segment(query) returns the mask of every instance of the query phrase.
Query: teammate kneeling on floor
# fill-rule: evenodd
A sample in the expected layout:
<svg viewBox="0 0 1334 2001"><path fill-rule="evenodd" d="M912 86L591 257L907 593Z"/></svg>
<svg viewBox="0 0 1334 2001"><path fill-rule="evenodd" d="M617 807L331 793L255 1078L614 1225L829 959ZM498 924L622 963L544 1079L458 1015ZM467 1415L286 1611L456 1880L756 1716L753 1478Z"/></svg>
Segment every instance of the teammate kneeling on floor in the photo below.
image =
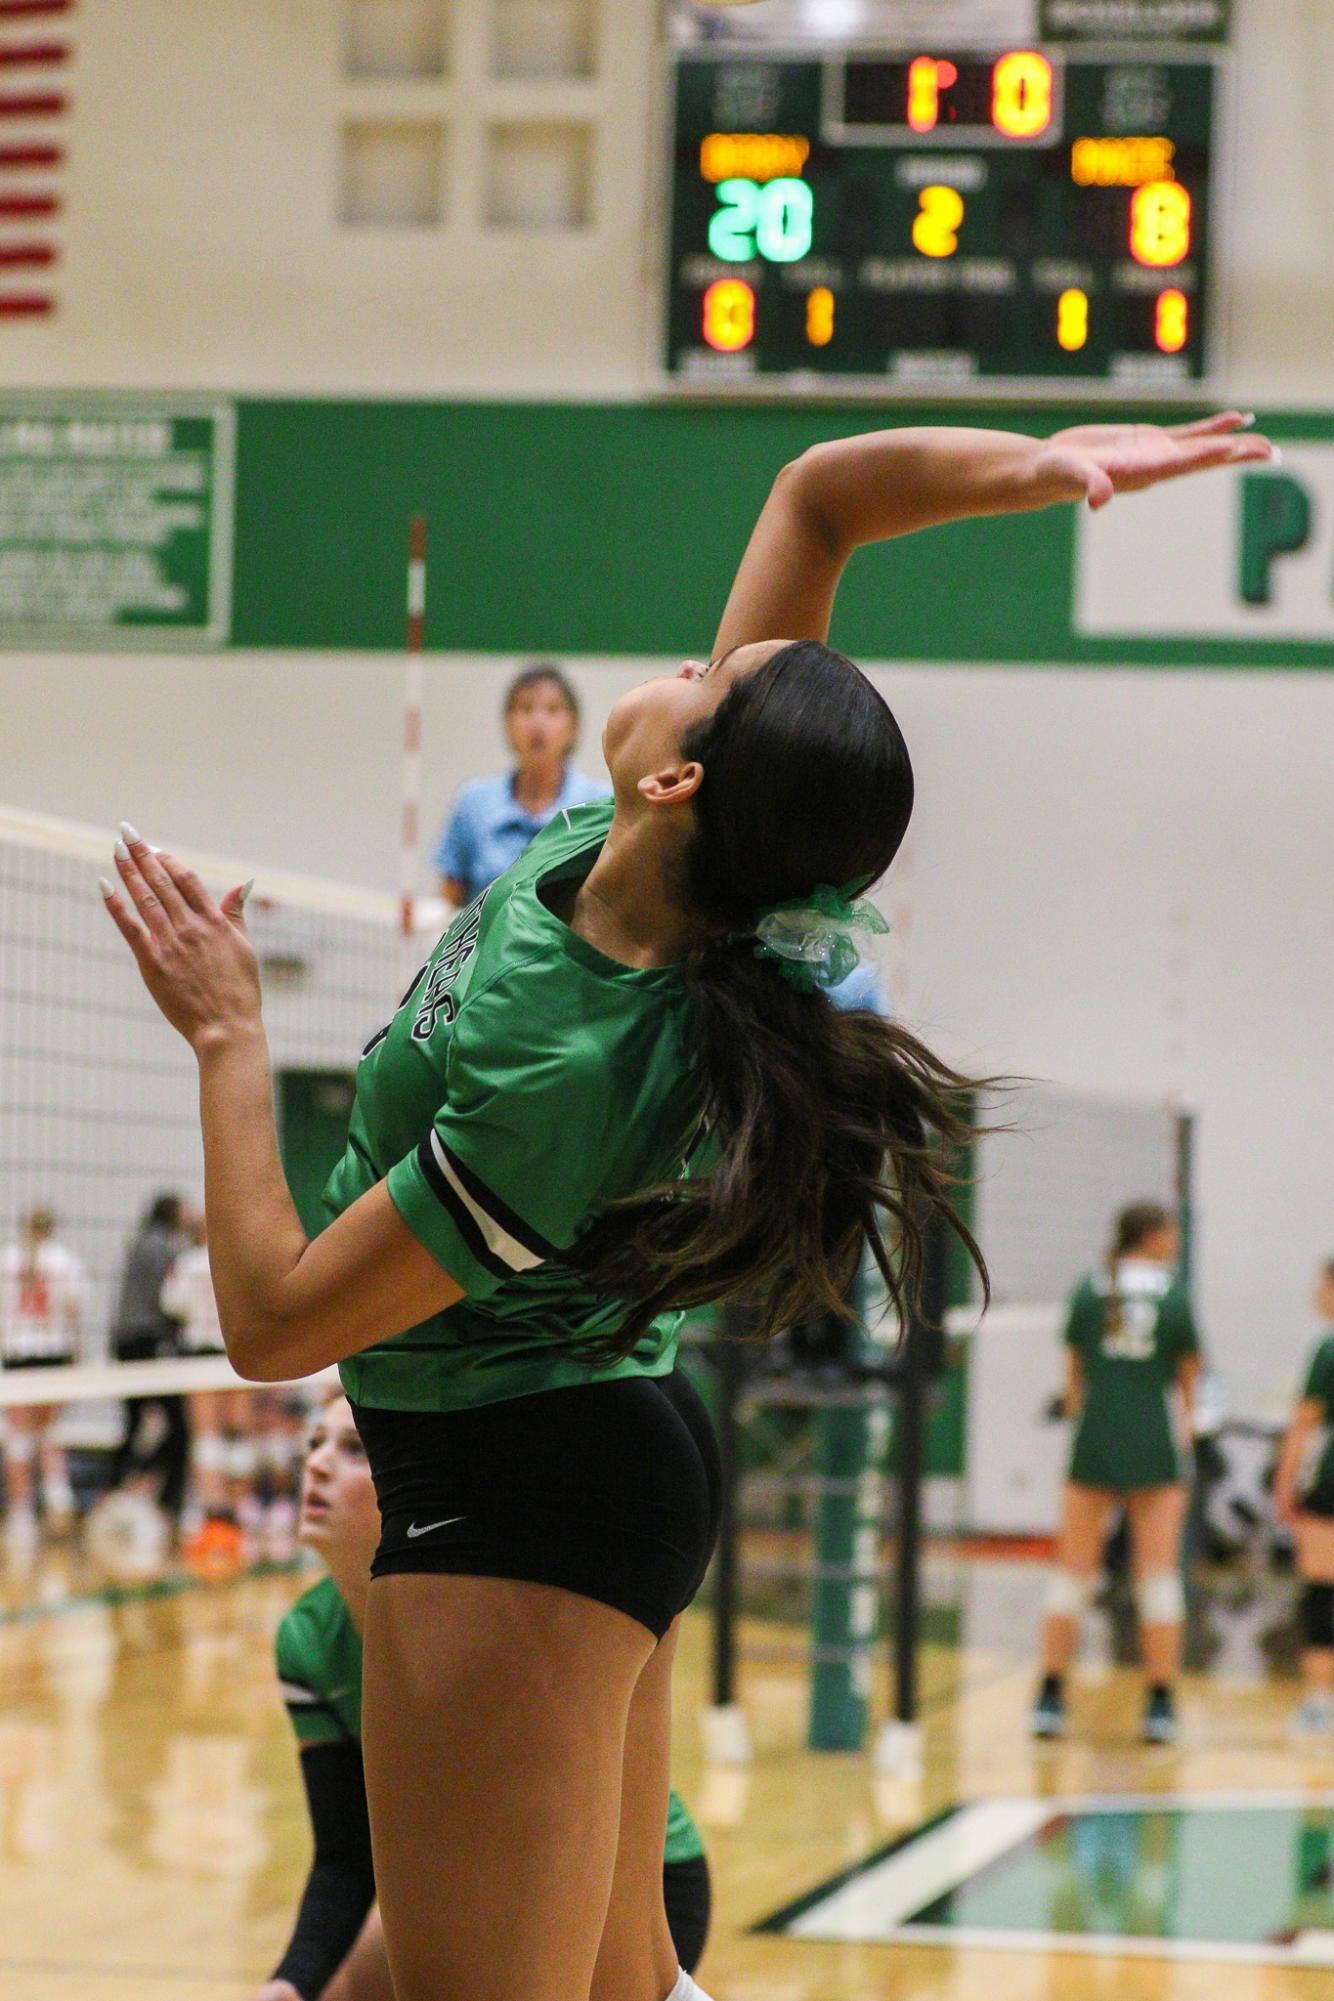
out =
<svg viewBox="0 0 1334 2001"><path fill-rule="evenodd" d="M1199 1359L1197 1334L1185 1292L1173 1273L1180 1243L1176 1223L1163 1206L1143 1201L1119 1214L1105 1269L1083 1280L1071 1300L1066 1331L1068 1376L1065 1403L1077 1426L1055 1569L1049 1586L1043 1634L1042 1680L1031 1717L1035 1737L1058 1738L1065 1730L1065 1677L1076 1650L1082 1614L1092 1591L1114 1510L1123 1505L1129 1517L1142 1653L1150 1684L1142 1726L1145 1742L1172 1743L1177 1732L1172 1687L1179 1668L1185 1603L1179 1565L1187 1495L1170 1398L1176 1388L1187 1434Z"/></svg>
<svg viewBox="0 0 1334 2001"><path fill-rule="evenodd" d="M1293 1723L1298 1736L1322 1736L1334 1728L1334 1260L1324 1262L1317 1279L1314 1302L1326 1330L1310 1361L1303 1392L1283 1443L1275 1476L1275 1500L1280 1516L1293 1532L1302 1587L1300 1606L1304 1699ZM1325 1445L1304 1492L1299 1490L1311 1440L1323 1428Z"/></svg>
<svg viewBox="0 0 1334 2001"><path fill-rule="evenodd" d="M276 1650L280 1684L298 1740L316 1851L291 1940L272 1978L258 1991L257 2001L393 2001L394 1992L378 1910L361 1748L362 1627L372 1562L382 1528L369 1466L346 1399L340 1395L327 1402L313 1428L302 1481L300 1539L323 1559L330 1573L292 1606L279 1627ZM689 1976L703 1953L710 1917L710 1872L697 1828L674 1790L669 1800L662 1882L668 1923L683 1970L669 2001L692 2001L701 1993Z"/></svg>

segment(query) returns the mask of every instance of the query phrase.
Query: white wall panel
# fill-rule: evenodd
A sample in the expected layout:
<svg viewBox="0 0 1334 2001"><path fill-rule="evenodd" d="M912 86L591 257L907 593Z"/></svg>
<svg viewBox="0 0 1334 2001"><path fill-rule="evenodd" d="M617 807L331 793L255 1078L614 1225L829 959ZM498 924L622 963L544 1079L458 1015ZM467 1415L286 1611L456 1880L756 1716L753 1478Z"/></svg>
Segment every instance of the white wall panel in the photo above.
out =
<svg viewBox="0 0 1334 2001"><path fill-rule="evenodd" d="M1202 1304L1232 1387L1250 1403L1287 1388L1311 1324L1306 1300L1315 1259L1334 1250L1334 1057L1329 1030L1334 961L1329 889L1334 877L1334 675L882 668L876 674L907 729L920 781L910 869L892 871L886 896L909 977L910 1013L966 1061L1138 1099L1179 1093L1198 1106ZM394 890L401 665L393 656L234 655L211 658L0 657L0 800L109 826L125 815L154 836ZM428 661L425 718L426 796L441 810L458 782L499 764L498 699L510 661L451 658ZM596 769L598 732L610 702L654 664L583 661L571 668L587 703L585 763Z"/></svg>
<svg viewBox="0 0 1334 2001"><path fill-rule="evenodd" d="M644 389L656 295L653 243L657 202L656 0L504 0L450 0L446 73L440 80L344 80L340 0L85 0L79 11L61 311L50 320L0 326L0 368L8 381L37 385L409 394L621 396ZM1334 221L1334 9L1328 0L1237 0L1237 151L1225 261L1231 395L1269 404L1327 402L1334 309L1328 256ZM440 121L445 130L446 219L442 226L347 230L338 223L341 127L357 118ZM547 121L587 128L592 167L588 226L563 234L486 228L487 160L493 128ZM495 76L497 46L512 71L515 46L544 8L570 20L546 36L554 60L564 38L594 50L589 79Z"/></svg>

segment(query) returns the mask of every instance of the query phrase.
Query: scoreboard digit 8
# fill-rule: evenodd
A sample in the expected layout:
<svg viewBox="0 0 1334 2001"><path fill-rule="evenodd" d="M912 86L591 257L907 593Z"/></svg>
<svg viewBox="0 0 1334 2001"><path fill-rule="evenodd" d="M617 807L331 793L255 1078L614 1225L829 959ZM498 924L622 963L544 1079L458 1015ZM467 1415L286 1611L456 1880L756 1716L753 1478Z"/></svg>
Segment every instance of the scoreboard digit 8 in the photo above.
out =
<svg viewBox="0 0 1334 2001"><path fill-rule="evenodd" d="M1132 393L1179 393L1210 376L1210 246L1221 55L1197 48L1105 51L1032 46L992 50L677 51L671 61L673 127L665 363L669 377L692 385L758 383L797 390L867 388L871 380L937 389L1118 386Z"/></svg>

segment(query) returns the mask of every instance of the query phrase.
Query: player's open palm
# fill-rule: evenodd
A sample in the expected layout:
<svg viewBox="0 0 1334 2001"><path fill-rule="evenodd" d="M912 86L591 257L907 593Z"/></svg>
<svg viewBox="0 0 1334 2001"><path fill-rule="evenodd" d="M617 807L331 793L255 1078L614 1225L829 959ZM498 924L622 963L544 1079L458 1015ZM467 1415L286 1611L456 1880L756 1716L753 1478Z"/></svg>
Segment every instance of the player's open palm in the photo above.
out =
<svg viewBox="0 0 1334 2001"><path fill-rule="evenodd" d="M1169 427L1145 423L1083 425L1056 433L1039 451L1035 469L1040 505L1086 500L1094 510L1106 505L1116 494L1139 491L1171 479L1230 465L1271 462L1276 454L1271 441L1248 428L1252 420L1242 412L1227 411L1187 424Z"/></svg>
<svg viewBox="0 0 1334 2001"><path fill-rule="evenodd" d="M244 929L243 908L246 890L233 889L218 903L211 898L196 874L171 856L156 850L125 824L114 856L124 895L102 883L107 909L130 948L151 996L168 1022L195 1047L214 1034L254 1025L260 1018L261 999L257 957Z"/></svg>

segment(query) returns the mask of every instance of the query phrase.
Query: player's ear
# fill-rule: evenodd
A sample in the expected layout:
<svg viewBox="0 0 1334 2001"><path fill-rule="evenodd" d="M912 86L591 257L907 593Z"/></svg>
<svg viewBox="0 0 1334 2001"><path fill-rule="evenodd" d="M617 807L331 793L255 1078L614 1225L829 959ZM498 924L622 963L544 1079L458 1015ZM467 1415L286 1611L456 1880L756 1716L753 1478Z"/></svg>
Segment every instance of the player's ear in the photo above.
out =
<svg viewBox="0 0 1334 2001"><path fill-rule="evenodd" d="M697 792L703 777L703 765L696 760L686 760L641 777L636 784L639 792L650 805L669 805L686 803Z"/></svg>

